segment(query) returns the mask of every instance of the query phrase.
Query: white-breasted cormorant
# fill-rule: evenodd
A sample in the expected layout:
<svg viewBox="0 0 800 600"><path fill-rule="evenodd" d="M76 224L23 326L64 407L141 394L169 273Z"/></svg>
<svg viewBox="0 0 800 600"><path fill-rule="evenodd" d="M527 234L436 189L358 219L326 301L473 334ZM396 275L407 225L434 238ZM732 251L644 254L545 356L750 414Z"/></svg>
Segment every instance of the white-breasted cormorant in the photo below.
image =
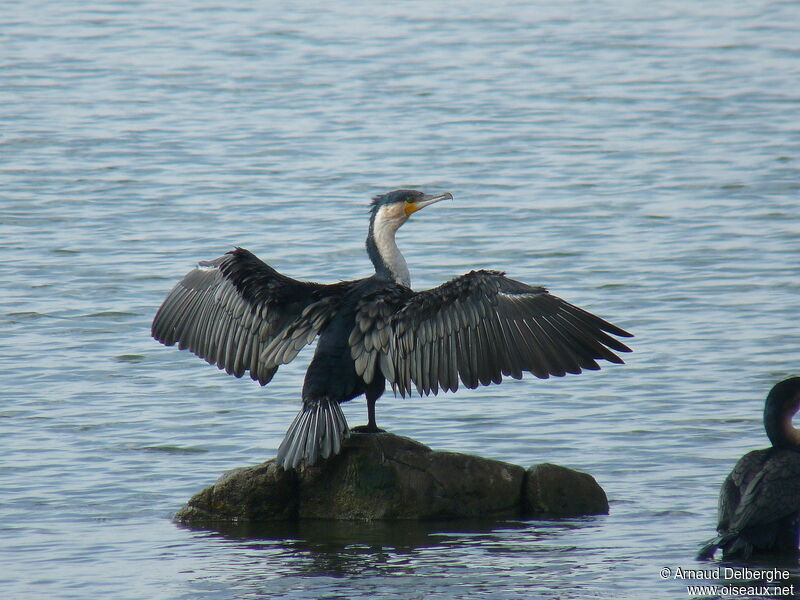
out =
<svg viewBox="0 0 800 600"><path fill-rule="evenodd" d="M775 385L767 396L763 417L764 426L772 447L749 452L740 458L722 485L719 500L718 536L705 544L697 556L701 559L711 559L718 548L722 549L724 558L749 558L753 555L768 554L797 555L800 526L800 432L792 424L792 418L800 408L800 377L792 377Z"/></svg>
<svg viewBox="0 0 800 600"><path fill-rule="evenodd" d="M420 394L438 393L438 389L456 391L460 381L469 388L501 382L503 374L519 379L526 370L541 378L598 369L597 358L620 364L624 362L612 351L629 352L629 348L608 334L629 337L627 332L538 288L505 277L501 271L476 270L427 291L412 291L408 267L395 242L395 233L413 213L436 202L453 197L449 194L429 195L413 190L398 190L373 198L366 248L376 273L367 278L328 285L298 281L277 272L245 249L238 248L213 261L200 263L175 286L157 312L152 325L152 337L166 345L177 344L238 378L249 371L250 377L265 386L281 365L289 362L319 335L315 353L307 371L302 392L303 405L279 448L277 460L288 470L338 453L349 429L339 404L365 393L368 410L368 426L359 429L376 432L375 402L384 392L386 381L405 398L414 385Z"/></svg>

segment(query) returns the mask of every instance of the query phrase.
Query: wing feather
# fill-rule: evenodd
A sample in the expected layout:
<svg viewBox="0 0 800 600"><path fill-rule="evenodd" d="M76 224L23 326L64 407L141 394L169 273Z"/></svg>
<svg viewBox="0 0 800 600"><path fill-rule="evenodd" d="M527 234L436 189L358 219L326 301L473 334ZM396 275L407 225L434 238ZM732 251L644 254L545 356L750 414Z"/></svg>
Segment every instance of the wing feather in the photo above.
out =
<svg viewBox="0 0 800 600"><path fill-rule="evenodd" d="M527 329L523 329L523 333L534 356L538 357L541 362L543 369L544 379L550 375L559 376L565 376L566 372L561 365L561 361L552 351L552 347L548 342L547 335L537 320L533 319L521 320L521 324ZM530 334L529 338L526 334Z"/></svg>
<svg viewBox="0 0 800 600"><path fill-rule="evenodd" d="M503 348L503 358L505 366L504 375L509 376L515 379L520 379L522 375L523 366L520 359L524 355L519 343L518 335L519 331L506 318L502 317L497 320L496 340L505 340L508 347L500 343Z"/></svg>
<svg viewBox="0 0 800 600"><path fill-rule="evenodd" d="M541 378L598 369L597 359L621 363L615 352L629 352L630 348L612 336L631 337L626 331L549 293L543 288L530 286L507 278L497 271L474 271L430 290L415 292L401 286L390 285L362 299L356 311L356 324L350 336L351 350L358 374L366 378L372 369L378 369L402 396L410 393L413 385L420 394L437 393L439 389L456 391L460 383L469 388L501 382L504 375L519 378L525 370Z"/></svg>
<svg viewBox="0 0 800 600"><path fill-rule="evenodd" d="M152 336L165 345L178 344L179 349L187 349L236 377L240 377L249 371L251 377L264 385L270 381L280 363L272 363L263 353L276 338L281 338L289 329L293 334L302 329L302 334L293 339L289 349L282 348L281 358L292 360L302 346L311 342L327 321L319 309L303 322L309 306L327 302L326 307L330 309L338 284L331 286L295 280L281 274L246 250L238 248L212 261L202 262L176 285L159 308L152 324Z"/></svg>
<svg viewBox="0 0 800 600"><path fill-rule="evenodd" d="M460 341L463 344L467 357L469 369L469 381L461 379L468 388L477 388L479 384L480 374L478 363L479 342L473 328L466 327L461 330Z"/></svg>

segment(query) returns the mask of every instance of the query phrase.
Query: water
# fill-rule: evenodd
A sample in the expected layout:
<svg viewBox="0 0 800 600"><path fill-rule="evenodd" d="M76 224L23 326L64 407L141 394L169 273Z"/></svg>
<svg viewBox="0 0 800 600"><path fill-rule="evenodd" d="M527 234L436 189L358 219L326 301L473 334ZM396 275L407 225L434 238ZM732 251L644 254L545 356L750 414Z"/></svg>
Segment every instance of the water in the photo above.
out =
<svg viewBox="0 0 800 600"><path fill-rule="evenodd" d="M683 582L659 578L662 566L695 568L694 551L714 531L717 488L740 454L767 444L759 419L763 398L773 382L798 372L798 204L800 153L800 12L792 2L679 2L403 3L292 3L5 3L0 14L0 384L4 395L0 413L0 583L7 598L428 598L687 597ZM328 282L370 274L363 247L368 197L403 185L453 193L456 199L421 212L398 236L420 290L476 267L492 267L551 291L636 333L627 365L563 379L517 381L448 396L382 400L377 407L380 425L439 449L471 452L524 465L551 461L593 473L611 497L610 516L570 520L456 524L303 526L253 530L208 531L179 528L169 518L186 500L225 470L271 458L296 411L308 351L265 388L229 377L189 355L161 347L148 337L149 321L168 290L197 260L214 258L234 245L247 247L288 275ZM351 426L365 421L363 400L345 407Z"/></svg>

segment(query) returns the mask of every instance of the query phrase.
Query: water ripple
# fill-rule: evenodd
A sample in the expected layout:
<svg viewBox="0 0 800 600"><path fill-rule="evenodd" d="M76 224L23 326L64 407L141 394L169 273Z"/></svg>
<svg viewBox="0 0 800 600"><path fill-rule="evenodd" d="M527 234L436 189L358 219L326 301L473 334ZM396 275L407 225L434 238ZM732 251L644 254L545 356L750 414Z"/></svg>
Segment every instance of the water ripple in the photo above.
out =
<svg viewBox="0 0 800 600"><path fill-rule="evenodd" d="M9 597L87 598L372 598L667 597L686 591L657 577L664 564L691 567L696 544L713 532L718 485L741 453L768 444L759 423L763 397L774 381L797 373L797 202L800 144L797 129L798 12L792 3L667 3L642 8L634 3L401 3L193 4L180 0L168 3L26 2L8 6L0 20L4 51L0 61L0 320L5 342L0 371L5 401L0 409L3 589ZM148 339L153 311L177 279L195 264L241 244L291 276L329 282L370 274L363 247L369 197L400 186L449 191L456 197L406 226L398 236L420 289L477 267L500 269L602 315L636 333L628 364L573 378L519 381L437 397L383 398L377 407L382 426L440 449L471 452L526 465L549 461L589 471L606 488L612 507L608 517L498 524L308 525L206 532L175 527L168 519L186 499L226 470L272 457L296 410L308 351L264 389ZM364 422L364 405L360 400L343 407L351 424Z"/></svg>

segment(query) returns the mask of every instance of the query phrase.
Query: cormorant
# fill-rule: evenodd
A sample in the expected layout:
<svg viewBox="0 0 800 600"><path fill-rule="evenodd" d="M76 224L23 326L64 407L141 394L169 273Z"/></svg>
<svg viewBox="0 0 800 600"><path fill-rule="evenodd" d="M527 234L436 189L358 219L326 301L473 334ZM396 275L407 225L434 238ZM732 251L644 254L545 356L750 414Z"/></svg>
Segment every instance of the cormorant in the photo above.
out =
<svg viewBox="0 0 800 600"><path fill-rule="evenodd" d="M712 559L717 549L722 549L724 558L748 558L755 554L772 554L797 555L800 526L800 432L792 424L792 418L800 407L800 377L793 377L777 383L767 395L763 417L764 426L772 447L749 452L740 458L722 485L719 500L718 536L705 544L698 555L698 559Z"/></svg>
<svg viewBox="0 0 800 600"><path fill-rule="evenodd" d="M368 278L327 285L295 280L280 273L243 248L237 248L210 262L201 262L175 286L157 312L152 325L152 337L166 345L177 344L238 378L248 371L251 378L265 386L281 365L289 362L319 335L316 351L306 373L302 394L303 405L279 448L277 462L288 470L337 454L349 429L339 404L365 394L369 421L362 431L377 432L375 402L384 392L386 380L404 397L411 392L413 382L420 395L457 390L460 381L469 388L501 382L503 375L519 379L526 370L541 378L599 369L596 359L624 363L612 350L629 353L630 348L609 335L631 337L626 331L547 292L505 277L501 271L473 270L438 287L420 292L412 291L409 269L395 242L395 233L416 211L445 199L452 199L452 194L427 195L415 190L397 190L373 198L366 248L376 273Z"/></svg>

